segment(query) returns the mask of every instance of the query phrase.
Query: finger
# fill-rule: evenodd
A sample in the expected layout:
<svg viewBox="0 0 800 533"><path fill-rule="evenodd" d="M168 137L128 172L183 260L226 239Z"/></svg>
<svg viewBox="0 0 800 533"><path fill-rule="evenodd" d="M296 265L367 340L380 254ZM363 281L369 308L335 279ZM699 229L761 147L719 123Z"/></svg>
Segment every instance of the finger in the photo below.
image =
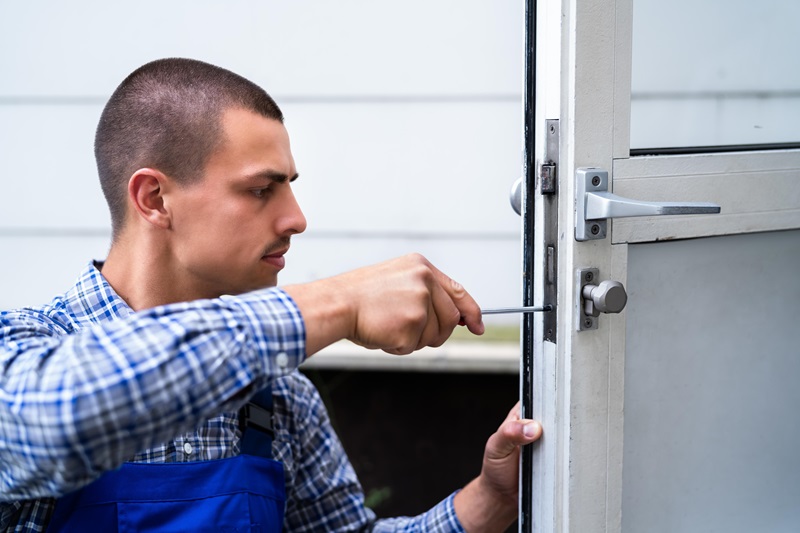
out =
<svg viewBox="0 0 800 533"><path fill-rule="evenodd" d="M428 323L423 331L423 335L420 339L418 348L425 346L429 346L436 347L440 346L450 337L460 318L460 311L455 305L448 293L435 281L430 288L431 296L428 319Z"/></svg>
<svg viewBox="0 0 800 533"><path fill-rule="evenodd" d="M459 325L463 321L470 331L475 334L480 335L484 333L485 327L482 321L480 308L477 303L461 284L451 278L439 270L435 266L430 265L431 270L439 284L449 296L459 311Z"/></svg>

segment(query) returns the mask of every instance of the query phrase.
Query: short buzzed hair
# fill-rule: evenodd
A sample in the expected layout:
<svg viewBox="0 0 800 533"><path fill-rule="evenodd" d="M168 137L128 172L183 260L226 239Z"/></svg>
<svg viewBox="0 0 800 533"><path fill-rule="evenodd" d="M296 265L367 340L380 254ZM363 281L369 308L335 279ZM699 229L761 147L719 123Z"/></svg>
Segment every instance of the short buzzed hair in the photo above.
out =
<svg viewBox="0 0 800 533"><path fill-rule="evenodd" d="M127 183L134 172L141 168L152 168L163 172L178 183L187 184L200 180L209 157L223 143L222 114L229 108L242 108L283 123L282 112L272 98L259 86L239 75L225 69L193 59L169 58L154 61L144 65L129 75L114 92L102 112L95 137L95 154L101 186L110 210L112 226L112 239L116 240L124 224L126 211Z"/></svg>

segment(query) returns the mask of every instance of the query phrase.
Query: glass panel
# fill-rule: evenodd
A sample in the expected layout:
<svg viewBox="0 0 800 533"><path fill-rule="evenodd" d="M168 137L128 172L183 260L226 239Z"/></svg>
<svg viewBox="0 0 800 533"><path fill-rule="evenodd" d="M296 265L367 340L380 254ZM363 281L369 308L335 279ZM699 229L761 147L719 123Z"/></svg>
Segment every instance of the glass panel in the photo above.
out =
<svg viewBox="0 0 800 533"><path fill-rule="evenodd" d="M631 148L681 147L800 142L800 33L796 29L800 17L800 2L793 0L675 0L634 0L631 111Z"/></svg>

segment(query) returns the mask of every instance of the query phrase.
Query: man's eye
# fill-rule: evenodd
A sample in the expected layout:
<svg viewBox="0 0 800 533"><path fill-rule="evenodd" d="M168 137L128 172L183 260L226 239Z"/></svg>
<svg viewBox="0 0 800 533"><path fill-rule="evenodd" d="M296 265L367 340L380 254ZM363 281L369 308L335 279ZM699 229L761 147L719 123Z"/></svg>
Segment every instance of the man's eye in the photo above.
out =
<svg viewBox="0 0 800 533"><path fill-rule="evenodd" d="M255 197L261 199L259 198L264 198L271 192L271 188L262 188L260 189L255 189L251 190Z"/></svg>

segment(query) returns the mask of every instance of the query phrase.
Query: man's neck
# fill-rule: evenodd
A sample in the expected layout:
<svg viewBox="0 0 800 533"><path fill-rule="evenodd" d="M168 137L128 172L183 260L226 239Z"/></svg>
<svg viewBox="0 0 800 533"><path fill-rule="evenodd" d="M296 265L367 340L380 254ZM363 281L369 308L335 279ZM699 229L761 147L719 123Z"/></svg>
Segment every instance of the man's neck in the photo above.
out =
<svg viewBox="0 0 800 533"><path fill-rule="evenodd" d="M166 249L150 243L142 243L132 239L123 237L114 243L102 268L102 273L106 280L120 297L135 311L176 302L188 301L213 295L196 294L195 288L188 286L183 276L179 275Z"/></svg>

